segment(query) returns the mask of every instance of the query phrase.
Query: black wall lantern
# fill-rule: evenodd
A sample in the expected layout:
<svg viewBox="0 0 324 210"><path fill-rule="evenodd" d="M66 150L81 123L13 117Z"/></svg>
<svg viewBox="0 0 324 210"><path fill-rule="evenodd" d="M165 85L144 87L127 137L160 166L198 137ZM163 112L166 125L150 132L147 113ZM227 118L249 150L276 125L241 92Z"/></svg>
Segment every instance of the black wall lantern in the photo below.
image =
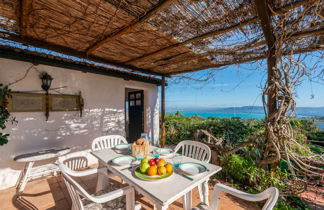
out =
<svg viewBox="0 0 324 210"><path fill-rule="evenodd" d="M48 91L50 88L53 78L52 76L45 72L44 72L40 75L40 79L42 80L42 86L41 84L42 89L46 91L48 94Z"/></svg>
<svg viewBox="0 0 324 210"><path fill-rule="evenodd" d="M42 74L41 72L40 79L42 80L42 84L41 86L44 91L46 91L46 102L45 113L46 121L48 120L49 114L49 101L48 92L50 88L53 78L52 76L45 72L43 72Z"/></svg>

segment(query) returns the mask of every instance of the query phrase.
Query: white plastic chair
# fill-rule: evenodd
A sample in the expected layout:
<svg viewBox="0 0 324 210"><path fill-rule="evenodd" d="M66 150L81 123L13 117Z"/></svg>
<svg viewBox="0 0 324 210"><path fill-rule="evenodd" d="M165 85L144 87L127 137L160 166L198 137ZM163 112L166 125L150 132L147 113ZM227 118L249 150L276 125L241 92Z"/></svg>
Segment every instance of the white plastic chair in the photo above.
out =
<svg viewBox="0 0 324 210"><path fill-rule="evenodd" d="M96 168L88 168L91 154L90 155L90 150L83 150L85 151L81 151L72 153L62 156L58 157L58 164L61 164L65 166L65 171L70 175L76 177L80 177L92 174L98 174L97 182L96 191L99 191L106 188L108 181L109 178L106 167Z"/></svg>
<svg viewBox="0 0 324 210"><path fill-rule="evenodd" d="M114 147L115 145L122 144L128 144L127 140L122 136L118 135L106 135L108 136L103 136L95 138L92 143L92 149L93 151L106 149Z"/></svg>
<svg viewBox="0 0 324 210"><path fill-rule="evenodd" d="M234 196L248 201L255 202L266 200L267 200L265 204L262 209L263 210L272 210L275 205L277 201L279 196L279 192L277 188L273 187L271 187L262 192L258 194L251 194L243 192L225 185L221 184L216 184L214 189L214 193L212 199L211 204L209 207L207 204L203 203L198 204L195 208L191 209L194 210L217 210L219 202L220 191L221 192L225 192Z"/></svg>
<svg viewBox="0 0 324 210"><path fill-rule="evenodd" d="M92 151L94 151L106 149L114 147L115 145L122 144L128 144L127 140L122 136L120 135L106 135L108 136L103 136L95 138L92 143ZM99 164L99 168L104 167L100 162ZM108 170L109 175L113 173L112 172ZM123 181L122 179L122 183L126 183Z"/></svg>
<svg viewBox="0 0 324 210"><path fill-rule="evenodd" d="M205 162L209 162L211 158L211 152L210 148L206 144L196 141L188 140L184 140L177 144L177 145L174 150L176 154L181 148L181 154L185 156Z"/></svg>
<svg viewBox="0 0 324 210"><path fill-rule="evenodd" d="M188 140L184 140L177 144L177 145L174 150L176 154L180 149L182 155L205 162L209 162L211 158L211 151L208 145L205 144L197 141ZM208 205L208 181L198 185L198 188L199 194L201 202L206 202ZM186 199L184 196L184 202L186 205ZM204 196L203 195L203 191L205 192L205 196ZM204 197L206 198L207 199L203 200Z"/></svg>
<svg viewBox="0 0 324 210"><path fill-rule="evenodd" d="M71 175L71 170L64 164L60 162L59 167L62 173L63 177L65 183L72 201L72 210L76 210L93 209L97 210L100 209L114 209L125 208L125 204L127 210L131 210L135 209L135 192L133 188L129 186L109 192L101 191L95 195L91 195L87 192L74 180L69 176L76 173L74 171ZM126 205L122 197L122 196L126 195ZM87 173L83 171L83 175L90 175L89 170ZM137 204L136 209L141 208ZM115 202L111 201L115 200Z"/></svg>

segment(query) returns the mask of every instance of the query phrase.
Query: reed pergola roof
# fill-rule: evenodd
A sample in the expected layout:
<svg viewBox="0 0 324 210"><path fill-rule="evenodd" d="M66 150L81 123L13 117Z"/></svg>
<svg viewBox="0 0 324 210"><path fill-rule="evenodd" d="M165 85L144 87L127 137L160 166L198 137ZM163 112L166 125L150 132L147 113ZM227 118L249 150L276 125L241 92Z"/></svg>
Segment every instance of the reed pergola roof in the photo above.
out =
<svg viewBox="0 0 324 210"><path fill-rule="evenodd" d="M95 61L154 75L161 75L165 76L247 62L267 58L268 46L261 22L258 1L247 0L97 0L0 0L0 32L2 40L9 40ZM265 1L271 12L272 18L288 18L292 21L300 21L299 30L286 28L285 33L289 34L289 44L286 49L294 48L294 53L300 53L324 49L324 20L324 1L300 0L275 0ZM279 30L279 26L272 23L271 30ZM305 4L309 5L305 12Z"/></svg>

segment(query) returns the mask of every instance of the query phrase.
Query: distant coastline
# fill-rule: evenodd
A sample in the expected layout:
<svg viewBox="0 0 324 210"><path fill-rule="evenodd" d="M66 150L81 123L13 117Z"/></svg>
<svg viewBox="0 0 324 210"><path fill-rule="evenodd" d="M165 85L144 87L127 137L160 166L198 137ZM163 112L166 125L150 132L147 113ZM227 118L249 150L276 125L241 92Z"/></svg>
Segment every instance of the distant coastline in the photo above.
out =
<svg viewBox="0 0 324 210"><path fill-rule="evenodd" d="M201 108L197 107L193 108L171 108L167 109L167 113L175 113L179 111L184 115L189 117L197 115L206 118L211 117L228 118L237 117L243 119L264 119L265 118L263 107L259 106L245 106L243 107L236 107L214 108L205 108L201 107ZM298 107L296 110L296 118L301 119L306 118L315 120L318 127L324 130L324 107Z"/></svg>

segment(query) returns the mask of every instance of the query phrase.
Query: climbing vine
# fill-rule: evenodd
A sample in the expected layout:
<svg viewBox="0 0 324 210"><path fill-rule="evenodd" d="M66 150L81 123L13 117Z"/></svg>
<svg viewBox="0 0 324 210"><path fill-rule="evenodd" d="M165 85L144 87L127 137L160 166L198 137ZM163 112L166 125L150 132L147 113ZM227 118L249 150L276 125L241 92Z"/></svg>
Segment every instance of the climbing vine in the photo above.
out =
<svg viewBox="0 0 324 210"><path fill-rule="evenodd" d="M270 164L274 166L278 165L279 161L284 161L287 165L291 175L291 184L290 191L298 190L299 186L304 187L310 184L315 184L320 181L324 173L324 156L320 154L315 154L301 141L297 139L290 122L295 117L294 114L296 107L295 96L296 98L295 88L301 83L302 79L312 74L316 74L321 67L315 62L309 62L310 58L307 53L303 54L299 54L295 52L296 47L301 44L304 40L291 40L291 33L287 33L285 29L290 28L295 31L302 27L299 21L304 21L309 18L309 12L313 8L319 8L319 1L315 1L313 4L309 4L307 9L298 20L284 19L292 14L287 13L282 15L278 15L274 20L275 24L278 28L274 34L276 42L275 51L276 64L272 69L274 74L270 82L266 83L263 92L263 104L265 109L266 119L266 146L261 159L260 165L266 166ZM269 104L269 97L275 97L276 101L276 107L275 111L268 110ZM317 53L323 58L322 52ZM310 36L308 39L317 39Z"/></svg>
<svg viewBox="0 0 324 210"><path fill-rule="evenodd" d="M6 127L6 123L10 122L12 123L16 123L16 119L10 115L10 113L7 108L8 104L8 98L12 97L11 96L10 92L12 91L6 86L2 84L0 84L0 127L1 131L5 129ZM8 143L8 140L9 134L0 132L0 146L1 146Z"/></svg>

